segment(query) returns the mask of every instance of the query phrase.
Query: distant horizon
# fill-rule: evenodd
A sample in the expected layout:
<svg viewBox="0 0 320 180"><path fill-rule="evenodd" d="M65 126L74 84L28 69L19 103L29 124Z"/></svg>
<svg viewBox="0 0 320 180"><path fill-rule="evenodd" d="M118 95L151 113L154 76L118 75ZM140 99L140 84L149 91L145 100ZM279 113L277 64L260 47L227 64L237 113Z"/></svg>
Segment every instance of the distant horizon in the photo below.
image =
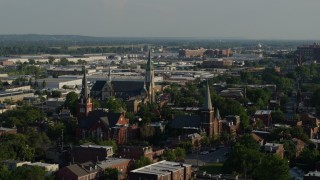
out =
<svg viewBox="0 0 320 180"><path fill-rule="evenodd" d="M223 40L229 40L242 41L240 40L247 41L316 41L314 42L320 41L320 37L319 39L287 39L283 38L273 39L268 39L256 38L258 39L239 37L211 37L193 36L188 37L180 36L134 36L96 36L92 35L74 34L43 34L31 33L11 34L7 33L9 34L2 33L4 34L0 34L0 36L29 36L27 35L33 36L31 35L40 36L75 36L93 38L117 38L122 39L120 38L126 39L124 38L133 39L140 39L138 38L145 39L153 39L151 38L158 39L172 39L191 40L218 40L216 41Z"/></svg>

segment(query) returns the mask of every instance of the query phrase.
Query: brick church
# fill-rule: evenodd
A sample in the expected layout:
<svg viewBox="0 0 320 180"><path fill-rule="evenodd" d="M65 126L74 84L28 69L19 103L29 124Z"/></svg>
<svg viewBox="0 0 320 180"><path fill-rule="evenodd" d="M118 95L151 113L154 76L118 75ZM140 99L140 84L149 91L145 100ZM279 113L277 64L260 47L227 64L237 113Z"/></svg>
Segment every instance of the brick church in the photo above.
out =
<svg viewBox="0 0 320 180"><path fill-rule="evenodd" d="M111 140L109 139L115 140L118 144L122 144L126 143L127 139L127 132L129 121L125 117L124 113L115 113L107 112L103 110L94 109L92 100L90 96L90 91L88 85L85 68L83 68L83 73L82 87L80 97L78 101L77 110L77 119L78 123L77 130L76 134L78 139L84 139L88 138L98 140Z"/></svg>
<svg viewBox="0 0 320 180"><path fill-rule="evenodd" d="M205 132L206 134L209 138L213 138L215 136L217 137L220 133L219 121L220 117L218 110L215 115L212 105L210 91L208 83L207 82L205 97L205 101L203 105L203 107L201 107L198 115L191 116L189 115L179 115L174 117L173 121L169 124L170 128L182 131L184 133L196 133L194 132L200 133Z"/></svg>

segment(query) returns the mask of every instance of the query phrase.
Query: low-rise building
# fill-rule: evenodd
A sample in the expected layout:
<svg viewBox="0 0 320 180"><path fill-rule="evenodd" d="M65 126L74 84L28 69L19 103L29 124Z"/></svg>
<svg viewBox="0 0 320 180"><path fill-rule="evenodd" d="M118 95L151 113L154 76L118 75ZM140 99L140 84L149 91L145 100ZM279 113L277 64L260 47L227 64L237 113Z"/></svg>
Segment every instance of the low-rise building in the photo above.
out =
<svg viewBox="0 0 320 180"><path fill-rule="evenodd" d="M191 179L191 175L192 171L191 169L191 165L181 163L166 161L165 160L137 169L134 170L129 173L129 180L140 180L138 179L159 180L169 179L176 180L187 180Z"/></svg>
<svg viewBox="0 0 320 180"><path fill-rule="evenodd" d="M90 145L80 145L82 146L75 147L71 150L70 154L71 158L70 161L74 163L82 163L90 161L95 162L106 159L108 157L109 157L113 156L114 152L113 153L113 148L112 146L108 146Z"/></svg>
<svg viewBox="0 0 320 180"><path fill-rule="evenodd" d="M106 169L108 168L117 169L119 173L118 180L126 179L129 172L129 171L133 169L134 165L133 161L131 159L113 158L108 158L105 160L97 162L97 164L100 168L105 170Z"/></svg>
<svg viewBox="0 0 320 180"><path fill-rule="evenodd" d="M284 148L283 144L271 143L266 143L264 146L264 150L266 153L270 153L271 154L280 156L282 159L284 156Z"/></svg>
<svg viewBox="0 0 320 180"><path fill-rule="evenodd" d="M265 126L270 127L272 124L271 110L257 110L255 113L254 118L258 120L258 119L262 120Z"/></svg>
<svg viewBox="0 0 320 180"><path fill-rule="evenodd" d="M0 136L6 134L16 134L17 133L17 129L15 128L10 128L0 127Z"/></svg>

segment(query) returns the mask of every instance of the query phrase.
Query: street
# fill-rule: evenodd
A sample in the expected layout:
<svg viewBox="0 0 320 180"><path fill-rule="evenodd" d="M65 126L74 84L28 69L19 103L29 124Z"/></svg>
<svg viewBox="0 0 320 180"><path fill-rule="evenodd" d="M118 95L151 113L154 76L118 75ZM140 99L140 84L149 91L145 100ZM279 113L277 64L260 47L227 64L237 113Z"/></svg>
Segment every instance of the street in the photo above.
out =
<svg viewBox="0 0 320 180"><path fill-rule="evenodd" d="M198 165L201 166L202 166L206 164L207 163L219 162L223 162L225 161L227 157L224 154L231 151L229 147L225 147L223 148L218 149L214 152L212 152L208 154L204 155L201 155L199 152L198 158L199 156ZM195 153L191 154L186 155L185 162L185 163L190 164L194 165L192 166L197 166L197 154Z"/></svg>

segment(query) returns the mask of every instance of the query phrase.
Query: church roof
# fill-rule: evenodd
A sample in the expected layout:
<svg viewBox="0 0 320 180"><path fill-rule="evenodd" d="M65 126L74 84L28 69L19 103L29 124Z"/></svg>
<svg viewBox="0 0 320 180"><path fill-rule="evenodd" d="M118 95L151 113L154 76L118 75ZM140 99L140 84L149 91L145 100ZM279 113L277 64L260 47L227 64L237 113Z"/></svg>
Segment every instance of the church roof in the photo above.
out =
<svg viewBox="0 0 320 180"><path fill-rule="evenodd" d="M176 116L169 126L172 128L180 129L183 128L199 128L200 126L200 120L201 120L200 116L195 116L183 115L179 115L181 116Z"/></svg>
<svg viewBox="0 0 320 180"><path fill-rule="evenodd" d="M111 82L112 86L114 92L141 92L143 89L144 91L144 82L142 81L113 81ZM103 89L103 88L108 81L96 81L96 82L93 86L91 90L92 91L102 91Z"/></svg>
<svg viewBox="0 0 320 180"><path fill-rule="evenodd" d="M88 129L95 124L95 123L99 121L103 122L106 127L111 128L111 127L115 127L121 115L121 113L116 113L106 112L102 110L96 110L89 113L88 117L82 117L79 121L79 127L82 128Z"/></svg>
<svg viewBox="0 0 320 180"><path fill-rule="evenodd" d="M91 89L91 91L101 91L104 86L105 85L107 81L96 81Z"/></svg>

